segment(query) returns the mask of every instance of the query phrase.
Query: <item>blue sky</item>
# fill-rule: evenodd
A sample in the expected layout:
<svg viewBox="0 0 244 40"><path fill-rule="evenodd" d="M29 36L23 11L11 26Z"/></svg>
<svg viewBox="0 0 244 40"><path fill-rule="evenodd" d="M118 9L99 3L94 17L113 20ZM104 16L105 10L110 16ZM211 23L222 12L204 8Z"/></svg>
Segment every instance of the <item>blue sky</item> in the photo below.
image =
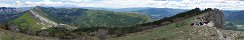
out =
<svg viewBox="0 0 244 40"><path fill-rule="evenodd" d="M147 7L164 8L172 8L187 9L191 9L196 7L203 8L217 8L227 10L244 10L244 0L6 0L8 1L4 0L0 0L0 6L5 7L26 7L43 6L60 7L94 7L111 8L123 8L140 7Z"/></svg>

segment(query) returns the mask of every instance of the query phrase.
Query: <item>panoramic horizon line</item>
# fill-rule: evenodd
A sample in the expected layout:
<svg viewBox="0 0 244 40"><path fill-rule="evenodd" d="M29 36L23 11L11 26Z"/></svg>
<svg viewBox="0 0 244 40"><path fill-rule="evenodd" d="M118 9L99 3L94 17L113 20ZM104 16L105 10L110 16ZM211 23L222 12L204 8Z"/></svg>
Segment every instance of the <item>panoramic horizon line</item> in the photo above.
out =
<svg viewBox="0 0 244 40"><path fill-rule="evenodd" d="M128 9L126 8L111 8L99 7L53 7L55 8L99 8L112 9ZM158 8L156 7L128 7L131 8ZM24 7L9 7L12 8L26 8ZM167 8L170 9L180 9L182 8ZM53 6L39 6L42 7L51 7ZM202 10L206 9L208 8L199 8ZM219 9L221 10L230 10L228 9ZM182 9L184 10L191 10L189 9ZM211 8L213 9L217 9L219 8ZM33 6L33 8L36 7L38 6ZM200 7L196 7L194 8L198 8ZM194 9L193 7L192 9ZM234 8L233 10L235 10ZM241 10L242 10L242 9L241 8ZM244 10L244 9L243 8L243 10Z"/></svg>
<svg viewBox="0 0 244 40"><path fill-rule="evenodd" d="M5 7L28 7L39 6L43 6L60 7L94 7L111 8L125 8L142 7L147 7L164 8L169 8L186 9L192 9L196 7L203 8L216 8L224 10L244 10L244 1L242 0L16 0L12 1L1 1L0 6Z"/></svg>

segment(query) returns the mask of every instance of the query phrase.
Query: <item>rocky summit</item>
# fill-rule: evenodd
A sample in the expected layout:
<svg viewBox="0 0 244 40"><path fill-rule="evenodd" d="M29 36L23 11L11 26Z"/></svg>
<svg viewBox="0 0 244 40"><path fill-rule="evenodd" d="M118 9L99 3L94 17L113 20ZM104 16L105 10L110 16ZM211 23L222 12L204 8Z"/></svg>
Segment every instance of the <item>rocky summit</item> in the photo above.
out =
<svg viewBox="0 0 244 40"><path fill-rule="evenodd" d="M214 25L214 27L220 28L224 28L225 21L224 17L224 13L220 10L218 9L214 9L213 11L207 12L203 14L208 14L204 16L204 19L208 21L213 21Z"/></svg>

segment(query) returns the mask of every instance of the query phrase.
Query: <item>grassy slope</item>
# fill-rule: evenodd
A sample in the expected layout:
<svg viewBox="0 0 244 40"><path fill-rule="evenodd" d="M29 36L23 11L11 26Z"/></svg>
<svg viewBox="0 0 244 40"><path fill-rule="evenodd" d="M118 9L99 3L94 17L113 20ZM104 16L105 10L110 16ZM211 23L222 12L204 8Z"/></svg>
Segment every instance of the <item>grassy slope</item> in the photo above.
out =
<svg viewBox="0 0 244 40"><path fill-rule="evenodd" d="M88 10L85 15L81 16L83 17L87 17L87 20L81 19L77 19L79 20L83 20L85 21L81 21L79 22L84 22L88 24L88 26L93 27L101 26L102 27L110 26L114 27L123 26L131 26L135 24L138 24L147 22L147 20L149 20L147 16L138 14L128 13L113 12L99 10L93 11L95 10ZM83 25L83 24L78 23L78 24Z"/></svg>
<svg viewBox="0 0 244 40"><path fill-rule="evenodd" d="M40 14L43 15L48 18L55 21L55 22L69 24L69 25L73 25L83 27L116 27L127 26L131 26L135 24L145 23L145 22L149 21L149 17L145 15L143 15L136 13L131 13L115 12L108 11L98 10L91 10L87 9L71 8L72 9L64 8L57 8L59 9L51 8L40 7L37 9L34 10L40 10L37 12L41 12L45 14Z"/></svg>
<svg viewBox="0 0 244 40"><path fill-rule="evenodd" d="M71 19L71 22L77 22L78 24L80 23L81 25L79 26L85 26L84 24L92 25L91 27L102 26L109 26L107 25L100 25L103 24L111 22L113 22L109 24L116 25L120 25L122 24L118 24L116 23L121 23L127 26L128 25L132 24L136 24L143 23L149 20L147 16L134 13L128 13L114 12L99 10L87 10L87 12L86 10L84 14L83 12L84 15L79 15L79 13L82 14L82 13L78 12L78 14L75 13L75 15L67 13L66 15L68 15L67 19L68 18L73 18L76 20ZM40 24L42 23L32 15L31 14L29 11L27 11L22 13L24 14L19 17L11 21L12 24L16 26L18 26L18 27L21 31L22 32L32 32L30 33L35 34L43 30L40 28L44 27L48 27L48 26L44 24ZM38 9L34 9L33 11L38 12L38 14L42 16L51 20L53 20L51 19L57 17L56 15L51 13L47 14ZM67 20L62 20L56 19L54 21L65 21ZM88 19L89 20L82 20L82 17L84 17ZM57 16L60 18L64 18L63 14L62 16ZM67 9L62 9L65 10L69 10ZM68 9L71 10L73 9ZM91 21L96 21L94 22ZM83 24L81 23L85 23ZM7 36L6 38L8 38ZM51 14L53 15L50 15Z"/></svg>
<svg viewBox="0 0 244 40"><path fill-rule="evenodd" d="M17 27L23 30L25 30L25 29L33 31L33 32L41 30L42 27L48 27L45 25L41 24L41 22L35 19L30 13L31 12L25 12L23 15L16 19L12 21L13 24L19 26Z"/></svg>
<svg viewBox="0 0 244 40"><path fill-rule="evenodd" d="M150 29L140 32L129 34L125 36L121 37L113 38L109 38L106 40L190 40L188 39L193 40L224 40L222 39L221 38L221 37L225 39L226 40L243 40L244 36L244 32L238 31L224 30L213 27L208 27L204 26L200 27L196 27L190 26L190 25L194 19L195 18L199 16L206 15L204 14L200 14L202 15L197 15L197 16L182 20L182 22L180 22L180 27L176 27L176 24L174 23L164 26L156 28ZM216 31L218 30L221 32ZM219 35L224 35L222 36Z"/></svg>
<svg viewBox="0 0 244 40"><path fill-rule="evenodd" d="M69 17L74 17L72 21L72 19L70 20L69 19L69 18L63 20L53 19L56 21L66 21L64 22L70 21L71 21L72 22L68 22L70 24L73 23L75 23L80 26L93 27L102 26L100 27L111 26L120 25L124 24L125 25L129 25L143 23L148 20L149 20L147 16L138 14L134 13L136 14L126 13L113 12L98 10L87 10L86 12L85 10L85 15L76 16L78 15L78 14L75 16L76 17L72 16L72 14L67 14L71 16ZM40 31L42 27L48 27L47 25L43 24L41 24L41 22L32 16L30 12L27 11L22 13L24 14L18 18L13 20L14 21L10 22L17 26L20 26L17 28L20 28L20 30L30 30L32 32ZM37 9L33 9L33 11L37 12L44 17L48 19L57 18L64 18L64 16L60 17L59 15L59 17L52 15L54 16L50 16L46 13L42 12L42 10ZM72 9L62 9L65 10L71 10L72 12ZM85 18L86 18L86 20L82 20ZM63 22L58 22L61 23ZM107 25L110 24L112 25ZM76 10L78 10L77 8Z"/></svg>
<svg viewBox="0 0 244 40"><path fill-rule="evenodd" d="M176 27L175 23L174 23L164 26L152 29L150 29L146 31L135 33L133 33L123 37L114 38L110 38L107 40L154 40L152 39L164 40L171 39L172 40L182 38L182 36L185 36L181 34L183 33L178 33L179 31L175 29L182 29L180 30L187 32L185 33L189 32L190 33L189 31L193 31L189 28L192 28L187 26L190 26L191 21L188 20L194 20L192 19L196 17L193 17L186 19L181 22L182 26L180 27Z"/></svg>
<svg viewBox="0 0 244 40"><path fill-rule="evenodd" d="M0 40L56 40L58 39L54 38L40 37L32 36L20 33L13 32L1 29L0 28L0 32L1 36L0 34Z"/></svg>

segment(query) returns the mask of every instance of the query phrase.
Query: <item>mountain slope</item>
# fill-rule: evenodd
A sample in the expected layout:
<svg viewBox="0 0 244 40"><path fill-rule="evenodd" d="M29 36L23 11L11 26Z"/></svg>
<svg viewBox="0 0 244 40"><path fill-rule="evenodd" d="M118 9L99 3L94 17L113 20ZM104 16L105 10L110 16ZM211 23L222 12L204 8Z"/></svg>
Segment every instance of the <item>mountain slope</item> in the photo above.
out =
<svg viewBox="0 0 244 40"><path fill-rule="evenodd" d="M148 22L149 18L148 16L143 15L136 13L113 12L109 11L97 10L82 9L76 8L62 8L42 7L35 7L35 8L25 12L23 12L21 16L17 18L12 21L11 22L13 26L9 26L5 29L11 28L9 29L17 27L16 28L18 29L14 29L18 32L19 30L20 32L32 35L48 37L57 37L61 39L65 39L69 40L76 39L82 39L87 40L92 39L96 40L100 39L101 40L105 39L110 40L230 40L228 39L237 40L242 40L244 32L237 31L225 30L222 29L224 24L223 16L224 16L221 10L216 9L212 10L212 9L201 10L198 8L177 14L173 16L164 18L153 22ZM195 23L195 20L199 21L198 19L213 23L214 26L191 26L192 23ZM69 30L65 29L65 27L76 27L79 29Z"/></svg>
<svg viewBox="0 0 244 40"><path fill-rule="evenodd" d="M38 12L42 12L44 13L40 15L44 15L43 16L55 21L55 22L69 24L69 25L73 25L87 27L105 27L109 26L114 27L127 26L131 26L135 24L138 24L143 23L148 21L149 19L146 15L142 15L137 13L131 13L115 12L108 11L98 10L92 10L84 9L70 8L72 9L64 8L58 8L60 9L52 8L48 8L40 7L35 10L41 10Z"/></svg>
<svg viewBox="0 0 244 40"><path fill-rule="evenodd" d="M19 16L21 14L0 14L0 24L3 22L7 22L7 21L15 18Z"/></svg>
<svg viewBox="0 0 244 40"><path fill-rule="evenodd" d="M225 11L225 18L227 22L227 25L226 26L236 30L238 29L243 30L244 28L243 29L244 25L243 27L244 23L243 19L244 21L244 15L243 17L244 13L243 15L244 11L242 10L238 11ZM230 26L230 24L231 24L231 25Z"/></svg>
<svg viewBox="0 0 244 40"><path fill-rule="evenodd" d="M234 22L237 24L244 24L243 21L244 23L243 19L244 21L244 15L243 17L244 13L243 15L244 11L237 11L235 12L228 13L227 11L226 15L226 19Z"/></svg>
<svg viewBox="0 0 244 40"><path fill-rule="evenodd" d="M84 9L88 9L101 10L105 10L119 12L127 12L132 13L130 12L134 13L138 13L143 14L150 16L150 18L154 19L155 20L162 19L163 17L167 17L172 16L178 13L183 12L188 10L181 9L177 9L165 8L153 8L143 7L139 8L141 7L137 8L128 8L116 9L102 8L96 8L88 7Z"/></svg>
<svg viewBox="0 0 244 40"><path fill-rule="evenodd" d="M21 10L17 10L16 8L8 7L0 7L0 24L3 22L7 22L7 21L19 16L21 14L17 14L20 13Z"/></svg>
<svg viewBox="0 0 244 40"><path fill-rule="evenodd" d="M0 38L0 40L59 40L57 38L45 37L43 37L33 36L21 33L18 33L6 30L0 29L0 35L1 33Z"/></svg>
<svg viewBox="0 0 244 40"><path fill-rule="evenodd" d="M243 40L244 37L243 37L244 32L240 31L224 30L217 27L203 26L191 26L192 22L193 24L195 19L196 21L196 17L197 18L205 16L209 16L208 15L207 13L214 14L221 13L221 11L218 11L214 10L209 12L208 12L198 15L196 15L192 17L178 21L178 23L173 23L168 25L162 26L155 28L150 29L140 32L132 33L122 37L113 38L109 38L106 40ZM180 25L178 28L177 25ZM220 19L215 19L218 20ZM217 14L216 16L218 16ZM222 25L224 25L223 23Z"/></svg>
<svg viewBox="0 0 244 40"><path fill-rule="evenodd" d="M37 18L30 13L32 12L24 12L23 15L18 18L14 19L11 23L14 25L18 26L18 27L21 31L22 32L26 33L26 31L34 32L42 30L40 29L44 27L50 27L37 19L35 19Z"/></svg>
<svg viewBox="0 0 244 40"><path fill-rule="evenodd" d="M51 24L48 26L52 27L56 27L58 24L55 22L49 20L43 17L37 13L31 10L30 9L31 14L38 19L43 22L47 24Z"/></svg>
<svg viewBox="0 0 244 40"><path fill-rule="evenodd" d="M61 39L66 39L77 38L83 37L88 37L88 36L83 36L87 33L93 32L98 29L95 28L99 28L125 27L132 26L138 24L146 23L146 22L150 21L149 17L145 15L142 15L137 13L133 13L115 12L99 10L80 9L78 8L61 8L43 7L36 7L32 9L18 14L22 14L21 15L14 19L4 24L13 25L11 26L4 26L3 29L13 31L19 32L31 35L41 36L56 37L60 38ZM90 28L94 28L95 29L89 29ZM84 29L87 28L89 28L88 29ZM83 31L84 30L86 31ZM80 37L77 37L78 36Z"/></svg>
<svg viewBox="0 0 244 40"><path fill-rule="evenodd" d="M147 9L140 10L134 11L130 11L132 12L136 12L143 13L149 15L154 19L162 19L163 17L167 17L172 16L178 13L186 11L186 10L181 9L177 9L163 8L149 8Z"/></svg>

